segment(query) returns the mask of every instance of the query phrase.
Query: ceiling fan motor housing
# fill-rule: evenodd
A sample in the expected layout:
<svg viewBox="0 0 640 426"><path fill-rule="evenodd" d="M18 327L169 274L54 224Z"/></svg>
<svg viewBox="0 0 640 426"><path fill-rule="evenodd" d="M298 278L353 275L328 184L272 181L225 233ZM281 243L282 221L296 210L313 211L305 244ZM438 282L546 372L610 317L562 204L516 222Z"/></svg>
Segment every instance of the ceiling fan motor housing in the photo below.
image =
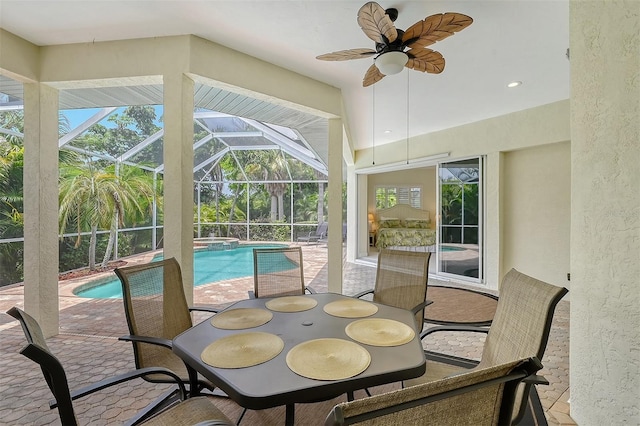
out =
<svg viewBox="0 0 640 426"><path fill-rule="evenodd" d="M395 22L398 16L398 10L395 8L387 8L389 9L385 9L385 12L389 17L392 22Z"/></svg>
<svg viewBox="0 0 640 426"><path fill-rule="evenodd" d="M404 51L407 44L403 44L402 39L404 34L404 30L397 29L397 38L393 42L389 42L385 35L381 34L382 42L376 42L376 50L378 54L385 53L389 51Z"/></svg>

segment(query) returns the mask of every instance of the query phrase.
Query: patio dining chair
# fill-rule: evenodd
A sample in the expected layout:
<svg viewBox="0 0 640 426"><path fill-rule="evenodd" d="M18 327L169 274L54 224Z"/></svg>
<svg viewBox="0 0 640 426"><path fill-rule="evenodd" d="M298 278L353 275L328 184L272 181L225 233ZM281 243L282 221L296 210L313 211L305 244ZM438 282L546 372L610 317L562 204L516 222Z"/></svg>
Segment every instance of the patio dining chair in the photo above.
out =
<svg viewBox="0 0 640 426"><path fill-rule="evenodd" d="M430 252L418 252L390 249L382 249L379 254L374 288L359 293L353 296L359 298L372 293L374 302L412 311L415 315L417 331L421 331L423 326L424 308L431 303L426 300Z"/></svg>
<svg viewBox="0 0 640 426"><path fill-rule="evenodd" d="M23 329L28 344L19 353L40 365L42 371L47 384L56 400L50 403L50 409L57 408L62 425L69 426L74 426L78 424L73 405L73 401L110 387L135 379L150 375L165 376L167 381L172 381L177 384L178 402L171 402L167 405L160 406L154 405L148 406L126 424L144 424L148 426L161 426L166 425L185 426L205 422L209 425L234 425L229 419L205 397L198 397L185 400L186 390L180 378L170 370L162 368L149 368L139 369L105 379L74 391L70 390L64 368L58 359L49 349L39 324L35 319L17 307L10 309L7 313L19 321Z"/></svg>
<svg viewBox="0 0 640 426"><path fill-rule="evenodd" d="M501 286L495 315L490 327L480 327L457 325L446 325L430 328L421 334L421 340L436 332L453 331L474 332L487 333L480 362L431 351L424 351L427 358L426 374L416 379L405 381L405 385L409 386L441 379L453 374L458 374L466 369L480 369L529 356L534 356L541 360L547 344L554 312L558 303L567 292L566 288L554 286L531 277L512 268L504 277ZM547 424L534 384L549 384L543 377L538 376L526 380L518 386L517 396L509 425L521 422L540 424Z"/></svg>
<svg viewBox="0 0 640 426"><path fill-rule="evenodd" d="M297 295L302 295L306 292L315 293L313 289L305 286L304 281L303 260L302 249L299 247L278 247L274 248L257 248L253 249L254 266L254 291L249 293L250 297L263 298Z"/></svg>
<svg viewBox="0 0 640 426"><path fill-rule="evenodd" d="M172 339L182 332L193 326L191 315L191 311L203 311L217 313L216 309L200 306L190 308L186 303L180 266L174 257L159 261L117 268L115 272L122 283L124 308L130 335L120 337L120 340L132 342L136 367L140 369L151 367L164 367L176 373L186 384L191 376L197 377L197 373L172 352ZM198 388L188 390L196 394L205 388L213 391L214 385L200 378ZM151 382L167 382L165 377L151 375L143 378Z"/></svg>
<svg viewBox="0 0 640 426"><path fill-rule="evenodd" d="M428 280L428 272L430 252L419 252L391 249L382 249L378 256L375 285L373 289L362 291L352 297L359 298L372 294L374 302L409 310L415 314L416 331L421 332L424 322L424 310L431 302L426 299ZM353 400L353 393L349 392L347 396L349 400ZM365 389L366 394L371 396L370 391Z"/></svg>
<svg viewBox="0 0 640 426"><path fill-rule="evenodd" d="M473 426L489 426L509 424L517 387L522 380L538 371L542 366L536 357L505 363L455 376L374 396L336 405L325 420L325 426L360 425L390 426L401 425Z"/></svg>

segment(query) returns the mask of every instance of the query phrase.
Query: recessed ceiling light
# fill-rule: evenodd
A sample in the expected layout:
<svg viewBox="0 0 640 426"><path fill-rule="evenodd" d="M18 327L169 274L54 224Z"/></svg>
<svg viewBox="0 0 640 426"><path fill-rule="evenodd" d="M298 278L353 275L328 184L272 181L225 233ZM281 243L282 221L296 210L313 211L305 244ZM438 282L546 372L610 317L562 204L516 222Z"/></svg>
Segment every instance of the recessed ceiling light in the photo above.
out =
<svg viewBox="0 0 640 426"><path fill-rule="evenodd" d="M522 85L522 82L520 81L514 81L507 84L508 89L509 88L513 88Z"/></svg>
<svg viewBox="0 0 640 426"><path fill-rule="evenodd" d="M392 133L392 130L384 130L385 135L386 134L388 134Z"/></svg>

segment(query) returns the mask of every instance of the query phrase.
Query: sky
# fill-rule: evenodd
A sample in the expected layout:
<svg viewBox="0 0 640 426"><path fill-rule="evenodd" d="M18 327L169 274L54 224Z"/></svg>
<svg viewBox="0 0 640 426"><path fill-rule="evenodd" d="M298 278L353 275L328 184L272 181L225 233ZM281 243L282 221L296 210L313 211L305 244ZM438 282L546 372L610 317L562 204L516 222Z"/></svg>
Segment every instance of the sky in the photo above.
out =
<svg viewBox="0 0 640 426"><path fill-rule="evenodd" d="M69 120L71 130L72 129L76 128L99 111L102 108L88 108L84 109L61 110L60 112ZM114 123L108 121L108 116L99 121L99 123L109 128L115 127ZM163 113L163 105L153 106L156 111L157 118L161 117ZM121 107L112 113L122 114L126 107ZM159 121L155 121L157 126L162 127L162 125Z"/></svg>

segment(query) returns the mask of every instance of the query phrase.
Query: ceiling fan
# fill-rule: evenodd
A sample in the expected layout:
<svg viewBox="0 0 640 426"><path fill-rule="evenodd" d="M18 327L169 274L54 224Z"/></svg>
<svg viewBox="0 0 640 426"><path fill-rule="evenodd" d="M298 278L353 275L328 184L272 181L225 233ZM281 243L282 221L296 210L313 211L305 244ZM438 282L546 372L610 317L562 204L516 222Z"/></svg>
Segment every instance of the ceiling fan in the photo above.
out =
<svg viewBox="0 0 640 426"><path fill-rule="evenodd" d="M358 10L357 21L365 34L376 43L375 50L364 48L360 48L337 51L317 56L318 60L333 61L339 61L357 59L370 57L375 55L374 63L367 71L363 80L363 86L367 87L379 81L387 75L398 73L405 67L418 71L436 74L441 73L446 65L443 54L425 47L442 40L467 27L473 22L472 18L463 14L450 12L432 15L414 24L405 31L395 28L393 23L399 14L396 8L383 9L377 2L368 2Z"/></svg>

